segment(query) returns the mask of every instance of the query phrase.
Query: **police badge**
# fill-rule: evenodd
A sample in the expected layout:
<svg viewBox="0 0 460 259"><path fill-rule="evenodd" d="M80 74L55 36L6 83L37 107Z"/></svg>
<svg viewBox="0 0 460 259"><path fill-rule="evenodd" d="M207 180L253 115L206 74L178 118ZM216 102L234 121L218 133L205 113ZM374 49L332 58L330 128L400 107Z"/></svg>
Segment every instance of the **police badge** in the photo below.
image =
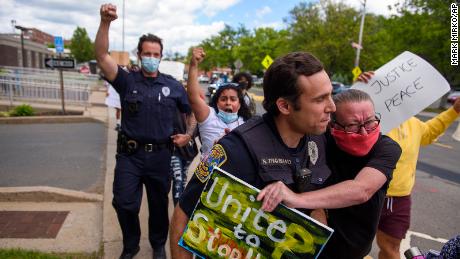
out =
<svg viewBox="0 0 460 259"><path fill-rule="evenodd" d="M314 165L315 165L318 159L318 148L315 142L313 141L309 141L308 144L308 153L310 158L310 162Z"/></svg>
<svg viewBox="0 0 460 259"><path fill-rule="evenodd" d="M166 97L170 95L170 91L169 87L165 87L167 86L163 87L162 88L162 92L165 97Z"/></svg>

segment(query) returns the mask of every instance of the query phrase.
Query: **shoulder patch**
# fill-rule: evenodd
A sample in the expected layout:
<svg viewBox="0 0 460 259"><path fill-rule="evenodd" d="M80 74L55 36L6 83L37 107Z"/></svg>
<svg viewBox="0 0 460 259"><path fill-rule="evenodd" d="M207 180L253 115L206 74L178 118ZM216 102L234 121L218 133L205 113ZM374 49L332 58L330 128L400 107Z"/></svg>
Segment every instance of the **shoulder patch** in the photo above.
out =
<svg viewBox="0 0 460 259"><path fill-rule="evenodd" d="M224 149L220 144L215 144L212 148L206 155L204 155L201 161L195 170L195 174L198 179L203 183L207 180L212 171L214 167L218 167L225 163L227 159L227 157L226 153Z"/></svg>

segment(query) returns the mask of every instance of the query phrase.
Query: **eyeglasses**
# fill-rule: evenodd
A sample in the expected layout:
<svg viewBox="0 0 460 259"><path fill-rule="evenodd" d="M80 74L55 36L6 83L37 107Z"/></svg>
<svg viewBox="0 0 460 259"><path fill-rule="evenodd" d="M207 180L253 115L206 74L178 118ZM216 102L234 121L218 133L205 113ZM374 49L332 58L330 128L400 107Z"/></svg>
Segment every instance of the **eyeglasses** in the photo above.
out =
<svg viewBox="0 0 460 259"><path fill-rule="evenodd" d="M365 129L367 133L369 133L373 131L378 127L380 123L380 119L379 118L375 118L367 121L361 124L356 124L342 125L336 121L334 121L334 124L336 124L340 126L346 133L359 133L362 127L363 128Z"/></svg>

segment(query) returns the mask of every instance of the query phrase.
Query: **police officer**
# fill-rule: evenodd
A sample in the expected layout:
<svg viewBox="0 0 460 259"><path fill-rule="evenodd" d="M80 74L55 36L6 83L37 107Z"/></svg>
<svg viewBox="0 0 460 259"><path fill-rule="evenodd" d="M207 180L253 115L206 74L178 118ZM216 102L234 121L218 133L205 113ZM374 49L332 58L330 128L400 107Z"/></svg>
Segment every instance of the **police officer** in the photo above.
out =
<svg viewBox="0 0 460 259"><path fill-rule="evenodd" d="M324 136L314 136L324 133L330 120L330 114L336 110L331 97L332 88L330 80L321 63L312 54L297 52L278 58L268 69L264 78L264 99L263 106L268 112L261 117L247 122L232 131L214 146L208 156L204 158L197 168L180 201L174 212L171 228L170 245L173 258L186 258L191 256L186 250L179 247L177 243L193 210L205 183L208 178L213 166L218 166L246 182L260 189L273 181L282 181L295 191L300 192L320 188L330 173L325 161Z"/></svg>
<svg viewBox="0 0 460 259"><path fill-rule="evenodd" d="M103 4L100 10L101 20L95 43L97 61L106 78L114 87L120 96L122 111L122 130L118 142L113 190L113 205L117 213L123 236L123 251L120 258L132 258L139 252L140 228L138 215L142 198L142 184L144 184L147 192L149 206L149 240L154 251L154 258L166 258L164 247L167 238L169 222L168 217L168 193L170 189L170 164L172 145L185 145L190 139L190 135L186 134L173 135L173 119L178 108L182 113L190 114L190 108L185 91L181 84L170 76L160 73L158 70L163 48L161 39L151 34L143 35L140 39L138 45L138 56L142 66L141 71L129 73L120 68L108 53L108 35L110 23L117 18L116 7L110 4Z"/></svg>

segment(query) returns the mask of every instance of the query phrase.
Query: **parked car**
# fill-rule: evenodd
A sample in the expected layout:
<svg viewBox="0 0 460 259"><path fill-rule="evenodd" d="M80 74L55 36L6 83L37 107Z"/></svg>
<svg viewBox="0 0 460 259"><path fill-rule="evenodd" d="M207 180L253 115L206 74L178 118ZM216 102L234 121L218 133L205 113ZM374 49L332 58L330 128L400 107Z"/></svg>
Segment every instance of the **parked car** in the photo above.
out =
<svg viewBox="0 0 460 259"><path fill-rule="evenodd" d="M457 98L460 98L460 91L453 91L448 95L447 100L449 103L453 104Z"/></svg>
<svg viewBox="0 0 460 259"><path fill-rule="evenodd" d="M209 79L210 80L208 76L204 75L201 75L198 77L199 83L209 83Z"/></svg>
<svg viewBox="0 0 460 259"><path fill-rule="evenodd" d="M340 82L332 81L331 84L332 82L333 91L332 89L332 94L334 95L344 91L348 90L348 89L344 84Z"/></svg>

